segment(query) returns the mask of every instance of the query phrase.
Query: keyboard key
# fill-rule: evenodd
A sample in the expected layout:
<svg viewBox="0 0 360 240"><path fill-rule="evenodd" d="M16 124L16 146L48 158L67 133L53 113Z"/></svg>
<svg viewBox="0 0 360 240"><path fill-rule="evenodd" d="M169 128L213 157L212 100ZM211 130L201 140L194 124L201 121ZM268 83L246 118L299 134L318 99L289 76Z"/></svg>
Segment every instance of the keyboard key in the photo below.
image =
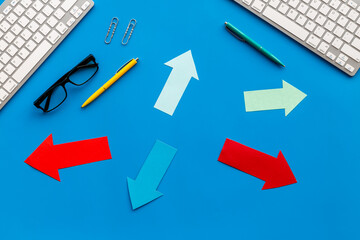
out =
<svg viewBox="0 0 360 240"><path fill-rule="evenodd" d="M47 23L52 27L54 27L58 22L58 21L55 17L51 16L48 20Z"/></svg>
<svg viewBox="0 0 360 240"><path fill-rule="evenodd" d="M273 7L273 8L277 8L280 2L280 0L270 0L269 3L269 5Z"/></svg>
<svg viewBox="0 0 360 240"><path fill-rule="evenodd" d="M348 18L344 17L345 16L340 16L340 17L337 22L337 23L343 27L345 27L345 26L348 22Z"/></svg>
<svg viewBox="0 0 360 240"><path fill-rule="evenodd" d="M33 9L31 8L27 11L25 12L27 13L25 13L28 18L32 19L36 16L37 12Z"/></svg>
<svg viewBox="0 0 360 240"><path fill-rule="evenodd" d="M3 87L6 91L10 93L15 89L17 85L16 82L11 79L9 79L3 86Z"/></svg>
<svg viewBox="0 0 360 240"><path fill-rule="evenodd" d="M337 9L339 6L341 2L338 0L333 0L330 2L330 6L335 9Z"/></svg>
<svg viewBox="0 0 360 240"><path fill-rule="evenodd" d="M255 0L251 7L256 10L256 11L261 12L265 6L265 3L260 0Z"/></svg>
<svg viewBox="0 0 360 240"><path fill-rule="evenodd" d="M64 17L65 13L64 11L59 8L59 9L56 10L54 14L54 16L60 20ZM263 4L265 5L264 2ZM257 0L259 1L261 0Z"/></svg>
<svg viewBox="0 0 360 240"><path fill-rule="evenodd" d="M340 66L344 66L345 64L345 62L339 58L337 58L336 61L336 63L340 65Z"/></svg>
<svg viewBox="0 0 360 240"><path fill-rule="evenodd" d="M40 24L43 24L46 20L47 19L45 15L41 13L40 13L36 16L35 20Z"/></svg>
<svg viewBox="0 0 360 240"><path fill-rule="evenodd" d="M345 30L339 26L337 26L334 31L334 34L339 37L341 37L343 34Z"/></svg>
<svg viewBox="0 0 360 240"><path fill-rule="evenodd" d="M299 0L289 0L289 3L288 3L292 8L296 8L299 3Z"/></svg>
<svg viewBox="0 0 360 240"><path fill-rule="evenodd" d="M90 3L87 1L81 6L82 10L86 11L85 10L90 6ZM297 0L295 0L295 1L296 1Z"/></svg>
<svg viewBox="0 0 360 240"><path fill-rule="evenodd" d="M25 43L25 42L21 37L17 37L17 38L14 42L15 45L19 48L21 48Z"/></svg>
<svg viewBox="0 0 360 240"><path fill-rule="evenodd" d="M14 24L14 25L11 29L12 32L16 35L18 35L22 30L22 29L18 24Z"/></svg>
<svg viewBox="0 0 360 240"><path fill-rule="evenodd" d="M319 12L320 12L325 15L327 15L330 10L330 7L328 5L324 4L322 4L319 10Z"/></svg>
<svg viewBox="0 0 360 240"><path fill-rule="evenodd" d="M4 37L5 40L9 43L10 43L15 39L15 35L14 35L10 32L8 32Z"/></svg>
<svg viewBox="0 0 360 240"><path fill-rule="evenodd" d="M242 0L245 4L250 5L251 4L253 0Z"/></svg>
<svg viewBox="0 0 360 240"><path fill-rule="evenodd" d="M11 6L15 6L20 0L13 0L10 2Z"/></svg>
<svg viewBox="0 0 360 240"><path fill-rule="evenodd" d="M23 16L19 19L18 23L23 27L26 27L27 25L30 21L27 17Z"/></svg>
<svg viewBox="0 0 360 240"><path fill-rule="evenodd" d="M50 2L50 4L53 8L57 8L60 4L61 2L58 0L50 0L49 4Z"/></svg>
<svg viewBox="0 0 360 240"><path fill-rule="evenodd" d="M335 39L332 44L335 48L340 49L341 45L342 47L343 41L338 38L335 38Z"/></svg>
<svg viewBox="0 0 360 240"><path fill-rule="evenodd" d="M326 55L326 56L332 60L335 60L336 57L335 54L334 54L329 51Z"/></svg>
<svg viewBox="0 0 360 240"><path fill-rule="evenodd" d="M334 29L335 25L335 23L329 20L328 20L325 25L325 28L330 31L332 31Z"/></svg>
<svg viewBox="0 0 360 240"><path fill-rule="evenodd" d="M13 76L14 80L18 82L18 83L21 82L36 65L47 53L52 47L52 45L45 40L44 40L28 58L18 69Z"/></svg>
<svg viewBox="0 0 360 240"><path fill-rule="evenodd" d="M346 28L346 29L352 33L354 32L357 27L357 25L355 23L351 22L349 22L349 23Z"/></svg>
<svg viewBox="0 0 360 240"><path fill-rule="evenodd" d="M44 6L44 5L40 0L36 0L32 6L36 11L40 11Z"/></svg>
<svg viewBox="0 0 360 240"><path fill-rule="evenodd" d="M323 25L325 23L326 19L326 17L321 14L319 14L315 21L317 23L321 25Z"/></svg>
<svg viewBox="0 0 360 240"><path fill-rule="evenodd" d="M6 18L7 20L10 24L14 24L17 20L18 18L14 13L10 13Z"/></svg>
<svg viewBox="0 0 360 240"><path fill-rule="evenodd" d="M73 17L69 19L67 23L67 24L69 27L76 21L75 18L74 19Z"/></svg>
<svg viewBox="0 0 360 240"><path fill-rule="evenodd" d="M43 40L44 36L40 33L38 32L34 34L33 39L36 43L39 43Z"/></svg>
<svg viewBox="0 0 360 240"><path fill-rule="evenodd" d="M354 35L348 32L345 32L345 33L342 38L345 42L350 43L351 40L353 39Z"/></svg>
<svg viewBox="0 0 360 240"><path fill-rule="evenodd" d="M345 67L348 71L353 72L354 71L354 67L349 64L346 64Z"/></svg>
<svg viewBox="0 0 360 240"><path fill-rule="evenodd" d="M19 55L22 59L26 59L30 53L28 52L30 51L28 51L24 48L19 51Z"/></svg>
<svg viewBox="0 0 360 240"><path fill-rule="evenodd" d="M353 2L355 1L350 0L348 3L348 6L349 4L352 8L356 8L357 7L357 3Z"/></svg>
<svg viewBox="0 0 360 240"><path fill-rule="evenodd" d="M15 71L15 67L10 64L8 65L4 68L4 70L8 75L10 75Z"/></svg>
<svg viewBox="0 0 360 240"><path fill-rule="evenodd" d="M4 83L8 78L8 75L1 71L0 72L0 83Z"/></svg>
<svg viewBox="0 0 360 240"><path fill-rule="evenodd" d="M314 34L320 38L322 37L325 32L325 29L319 26L317 27L316 28L314 32Z"/></svg>
<svg viewBox="0 0 360 240"><path fill-rule="evenodd" d="M35 42L31 40L29 40L25 45L26 47L30 52L34 50L36 47L37 46Z"/></svg>
<svg viewBox="0 0 360 240"><path fill-rule="evenodd" d="M15 13L19 16L21 16L25 11L25 9L20 5L18 5L14 10Z"/></svg>
<svg viewBox="0 0 360 240"><path fill-rule="evenodd" d="M316 16L317 15L317 11L316 11L313 9L309 9L309 10L306 15L308 17L313 20Z"/></svg>
<svg viewBox="0 0 360 240"><path fill-rule="evenodd" d="M10 45L6 51L9 55L14 56L18 51L18 50L15 46L11 45Z"/></svg>
<svg viewBox="0 0 360 240"><path fill-rule="evenodd" d="M281 3L278 9L278 11L284 14L286 14L286 12L287 12L289 8L285 3Z"/></svg>
<svg viewBox="0 0 360 240"><path fill-rule="evenodd" d="M308 5L307 5L304 3L300 3L300 4L297 10L302 13L305 14L305 13L308 9Z"/></svg>
<svg viewBox="0 0 360 240"><path fill-rule="evenodd" d="M4 90L2 89L0 89L0 100L5 101L5 100L9 94Z"/></svg>
<svg viewBox="0 0 360 240"><path fill-rule="evenodd" d="M2 21L4 22L0 23L0 28L3 32L7 32L11 26L7 21Z"/></svg>
<svg viewBox="0 0 360 240"><path fill-rule="evenodd" d="M67 31L68 27L64 24L61 22L56 26L56 30L58 31L62 34L63 34Z"/></svg>
<svg viewBox="0 0 360 240"><path fill-rule="evenodd" d="M348 15L349 18L353 21L355 21L359 15L359 13L354 10L351 10L349 14Z"/></svg>
<svg viewBox="0 0 360 240"><path fill-rule="evenodd" d="M76 0L65 0L61 6L61 8L65 10L66 12L70 10L71 7L75 4Z"/></svg>
<svg viewBox="0 0 360 240"><path fill-rule="evenodd" d="M298 12L296 10L292 9L290 9L287 15L290 19L295 20L296 16L297 18Z"/></svg>
<svg viewBox="0 0 360 240"><path fill-rule="evenodd" d="M32 32L36 32L40 26L39 27L39 23L38 25L35 21L32 21L28 26L28 30L29 28Z"/></svg>
<svg viewBox="0 0 360 240"><path fill-rule="evenodd" d="M83 12L80 8L75 14L74 13L75 18L79 18Z"/></svg>
<svg viewBox="0 0 360 240"><path fill-rule="evenodd" d="M3 12L6 16L12 9L12 7L11 6L7 6L3 11Z"/></svg>
<svg viewBox="0 0 360 240"><path fill-rule="evenodd" d="M345 55L341 53L340 53L338 57L345 62L348 60L348 57Z"/></svg>
<svg viewBox="0 0 360 240"><path fill-rule="evenodd" d="M0 50L3 51L7 48L8 44L9 43L7 43L2 39L0 39Z"/></svg>
<svg viewBox="0 0 360 240"><path fill-rule="evenodd" d="M359 50L360 50L360 42L359 38L355 38L351 45L353 46Z"/></svg>
<svg viewBox="0 0 360 240"><path fill-rule="evenodd" d="M27 29L25 29L21 34L22 37L26 40L30 39L30 38L32 35L32 33Z"/></svg>
<svg viewBox="0 0 360 240"><path fill-rule="evenodd" d="M340 11L338 12L340 12L344 15L346 15L350 9L350 7L344 4L342 4L338 10Z"/></svg>
<svg viewBox="0 0 360 240"><path fill-rule="evenodd" d="M47 35L51 30L51 28L47 25L46 24L44 25L40 28L40 31L43 35Z"/></svg>
<svg viewBox="0 0 360 240"><path fill-rule="evenodd" d="M313 31L316 25L315 23L310 20L306 23L305 28L311 32Z"/></svg>
<svg viewBox="0 0 360 240"><path fill-rule="evenodd" d="M75 13L80 9L76 6L75 6L71 9L70 13L73 15L75 15Z"/></svg>
<svg viewBox="0 0 360 240"><path fill-rule="evenodd" d="M308 35L309 33L297 24L270 7L266 7L263 13L264 16L282 27L286 30L293 34L295 36L304 41Z"/></svg>
<svg viewBox="0 0 360 240"><path fill-rule="evenodd" d="M311 34L307 41L305 42L314 48L316 48L320 42L320 39L317 37Z"/></svg>
<svg viewBox="0 0 360 240"><path fill-rule="evenodd" d="M310 4L310 6L314 8L314 9L318 9L321 4L321 1L319 0L313 0Z"/></svg>
<svg viewBox="0 0 360 240"><path fill-rule="evenodd" d="M336 20L339 16L339 13L337 11L333 10L331 10L328 16L331 20L336 21Z"/></svg>
<svg viewBox="0 0 360 240"><path fill-rule="evenodd" d="M54 11L53 8L52 8L48 5L46 5L43 9L42 11L45 15L49 17L52 13Z"/></svg>
<svg viewBox="0 0 360 240"><path fill-rule="evenodd" d="M47 37L48 40L53 44L54 44L59 40L61 36L57 31L53 30Z"/></svg>
<svg viewBox="0 0 360 240"><path fill-rule="evenodd" d="M21 3L25 8L28 8L32 3L32 1L30 0L22 0Z"/></svg>
<svg viewBox="0 0 360 240"><path fill-rule="evenodd" d="M300 14L297 19L296 22L301 25L304 25L305 21L306 23L307 18L304 16Z"/></svg>
<svg viewBox="0 0 360 240"><path fill-rule="evenodd" d="M323 42L319 45L318 51L319 51L324 54L326 53L329 48L329 45L327 43Z"/></svg>
<svg viewBox="0 0 360 240"><path fill-rule="evenodd" d="M21 65L22 61L18 56L15 56L11 61L11 62L15 67L19 67Z"/></svg>

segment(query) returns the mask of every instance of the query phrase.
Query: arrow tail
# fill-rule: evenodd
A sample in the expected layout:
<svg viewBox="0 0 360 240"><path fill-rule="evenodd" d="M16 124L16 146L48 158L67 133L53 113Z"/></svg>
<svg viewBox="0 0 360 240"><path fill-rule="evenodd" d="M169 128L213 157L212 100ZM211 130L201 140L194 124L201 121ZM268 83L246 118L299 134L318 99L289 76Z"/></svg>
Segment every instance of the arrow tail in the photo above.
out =
<svg viewBox="0 0 360 240"><path fill-rule="evenodd" d="M269 110L284 109L286 105L286 99L284 99L283 89L272 89L270 90L266 90L250 91L244 92L244 96L245 102L246 112Z"/></svg>

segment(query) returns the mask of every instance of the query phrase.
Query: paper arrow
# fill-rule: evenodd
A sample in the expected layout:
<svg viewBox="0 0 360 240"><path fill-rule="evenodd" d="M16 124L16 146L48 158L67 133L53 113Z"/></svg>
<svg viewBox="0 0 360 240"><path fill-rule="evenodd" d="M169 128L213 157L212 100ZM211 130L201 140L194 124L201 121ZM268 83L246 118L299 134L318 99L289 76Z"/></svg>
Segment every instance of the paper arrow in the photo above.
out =
<svg viewBox="0 0 360 240"><path fill-rule="evenodd" d="M296 183L297 181L281 151L276 158L261 152L253 149L229 139L226 140L218 160L219 161L228 165L262 180L266 182L265 183L262 190L280 187Z"/></svg>
<svg viewBox="0 0 360 240"><path fill-rule="evenodd" d="M190 81L192 77L198 80L198 77L194 61L192 56L191 49L185 53L164 64L173 68L173 69L154 107L172 116L178 104Z"/></svg>
<svg viewBox="0 0 360 240"><path fill-rule="evenodd" d="M25 163L53 178L60 181L60 178L58 170L61 169L85 164L104 160L111 159L111 155L107 137L93 139L75 142L56 145L53 144L53 138L51 134L26 160Z"/></svg>
<svg viewBox="0 0 360 240"><path fill-rule="evenodd" d="M158 140L157 140L146 160L139 173L136 180L127 177L129 193L133 210L134 210L158 198L164 194L157 191L158 187L170 164L176 153L177 149L174 148Z"/></svg>
<svg viewBox="0 0 360 240"><path fill-rule="evenodd" d="M246 108L246 112L261 111L266 110L285 109L285 117L304 99L307 95L302 92L285 81L283 81L283 88L279 89L264 90L254 91L250 91L244 92L245 104Z"/></svg>

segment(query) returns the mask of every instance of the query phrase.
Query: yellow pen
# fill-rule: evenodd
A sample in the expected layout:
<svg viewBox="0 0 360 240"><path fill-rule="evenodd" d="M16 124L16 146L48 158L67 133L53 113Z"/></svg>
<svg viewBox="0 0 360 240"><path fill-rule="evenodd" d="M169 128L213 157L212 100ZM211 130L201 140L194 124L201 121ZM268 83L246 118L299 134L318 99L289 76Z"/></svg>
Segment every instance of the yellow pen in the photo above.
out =
<svg viewBox="0 0 360 240"><path fill-rule="evenodd" d="M99 89L86 100L82 106L82 108L86 106L92 102L97 98L106 90L119 79L134 66L137 64L138 58L131 60L122 66L112 78L107 82Z"/></svg>

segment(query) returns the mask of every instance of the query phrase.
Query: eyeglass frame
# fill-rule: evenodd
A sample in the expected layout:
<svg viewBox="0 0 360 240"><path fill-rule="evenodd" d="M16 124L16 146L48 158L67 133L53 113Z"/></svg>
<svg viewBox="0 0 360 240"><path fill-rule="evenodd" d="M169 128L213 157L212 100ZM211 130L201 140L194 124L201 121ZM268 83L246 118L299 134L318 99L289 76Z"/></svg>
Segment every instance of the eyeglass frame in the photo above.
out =
<svg viewBox="0 0 360 240"><path fill-rule="evenodd" d="M99 69L99 65L96 61L95 57L91 54L90 54L78 64L73 68L65 74L45 91L41 96L34 101L34 105L41 110L46 113L50 112L56 109L61 105L62 105L67 98L67 91L65 86L68 82L76 86L81 86L91 80L98 71ZM87 80L84 82L80 84L78 84L70 80L70 76L76 72L81 69L87 68L91 68L92 67L96 67L96 69L92 76ZM65 93L65 96L63 100L57 106L50 110L48 110L50 102L51 96L56 88L60 87L60 86L64 89ZM40 106L46 99L45 107ZM87 64L91 62L91 61L95 62L91 64Z"/></svg>

